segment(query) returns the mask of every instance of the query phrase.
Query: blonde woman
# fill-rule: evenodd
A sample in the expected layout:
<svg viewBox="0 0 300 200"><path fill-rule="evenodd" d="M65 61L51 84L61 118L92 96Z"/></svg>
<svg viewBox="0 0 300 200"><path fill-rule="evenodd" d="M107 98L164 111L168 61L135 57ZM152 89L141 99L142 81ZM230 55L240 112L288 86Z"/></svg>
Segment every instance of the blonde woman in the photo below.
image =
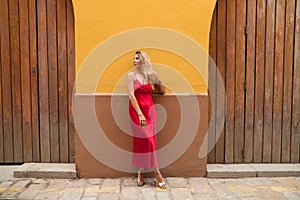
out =
<svg viewBox="0 0 300 200"><path fill-rule="evenodd" d="M157 115L154 102L152 97L153 85L161 82L156 72L152 70L151 62L149 56L145 52L137 51L134 57L134 71L128 73L127 85L130 102L129 107L129 112L133 136L133 156L132 165L138 168L137 185L142 187L144 183L142 171L145 168L151 168L155 169L156 182L158 187L165 190L167 187L157 165L156 148L156 123Z"/></svg>

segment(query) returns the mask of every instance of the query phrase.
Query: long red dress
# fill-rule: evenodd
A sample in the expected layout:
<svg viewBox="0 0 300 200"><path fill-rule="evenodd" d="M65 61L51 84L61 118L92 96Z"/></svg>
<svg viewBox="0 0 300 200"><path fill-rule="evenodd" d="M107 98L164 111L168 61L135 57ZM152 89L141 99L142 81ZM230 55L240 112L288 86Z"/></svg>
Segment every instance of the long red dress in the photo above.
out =
<svg viewBox="0 0 300 200"><path fill-rule="evenodd" d="M134 82L134 93L140 108L142 112L146 119L147 124L144 128L140 126L140 122L137 114L130 101L129 106L129 112L133 136L133 156L132 165L141 168L157 168L156 145L156 123L157 115L154 102L152 96L152 88L150 83L144 84L140 83L137 79Z"/></svg>

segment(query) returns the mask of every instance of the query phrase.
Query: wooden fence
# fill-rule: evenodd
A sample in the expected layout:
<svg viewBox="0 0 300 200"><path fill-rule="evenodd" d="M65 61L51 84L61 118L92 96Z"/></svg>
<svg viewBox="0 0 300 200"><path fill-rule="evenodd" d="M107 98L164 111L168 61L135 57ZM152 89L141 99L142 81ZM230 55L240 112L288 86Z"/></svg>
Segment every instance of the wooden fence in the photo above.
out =
<svg viewBox="0 0 300 200"><path fill-rule="evenodd" d="M74 20L72 4L72 0L0 0L0 13L1 35L0 45L1 49L0 58L0 157L0 163L39 162L74 162L74 126L71 114L71 105L73 86L75 77L74 38Z"/></svg>
<svg viewBox="0 0 300 200"><path fill-rule="evenodd" d="M216 145L207 158L209 163L298 163L300 159L300 55L300 2L296 0L218 0L213 18L210 36L210 55L215 62L222 77L226 88L226 118L224 128L219 138L215 139ZM220 105L217 101L214 112L217 124ZM210 84L214 84L213 80L216 72L210 67ZM211 132L210 140L214 140L216 132ZM213 92L218 96L218 87Z"/></svg>

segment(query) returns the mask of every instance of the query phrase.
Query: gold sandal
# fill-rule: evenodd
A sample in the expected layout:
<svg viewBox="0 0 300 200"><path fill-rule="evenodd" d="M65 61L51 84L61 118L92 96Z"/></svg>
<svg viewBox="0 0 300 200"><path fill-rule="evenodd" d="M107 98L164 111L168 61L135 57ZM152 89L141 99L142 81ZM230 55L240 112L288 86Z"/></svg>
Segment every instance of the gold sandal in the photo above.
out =
<svg viewBox="0 0 300 200"><path fill-rule="evenodd" d="M161 182L158 182L154 181L154 185L160 189L164 190L167 189L167 185L165 181Z"/></svg>

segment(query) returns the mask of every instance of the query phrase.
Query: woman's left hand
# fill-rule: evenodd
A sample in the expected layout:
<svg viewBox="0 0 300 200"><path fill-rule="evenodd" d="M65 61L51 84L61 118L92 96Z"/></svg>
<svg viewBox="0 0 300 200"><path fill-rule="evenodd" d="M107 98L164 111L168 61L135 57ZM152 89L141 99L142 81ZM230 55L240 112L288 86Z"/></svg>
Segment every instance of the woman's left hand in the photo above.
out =
<svg viewBox="0 0 300 200"><path fill-rule="evenodd" d="M139 115L139 118L141 127L145 127L146 125L146 119L144 115Z"/></svg>

